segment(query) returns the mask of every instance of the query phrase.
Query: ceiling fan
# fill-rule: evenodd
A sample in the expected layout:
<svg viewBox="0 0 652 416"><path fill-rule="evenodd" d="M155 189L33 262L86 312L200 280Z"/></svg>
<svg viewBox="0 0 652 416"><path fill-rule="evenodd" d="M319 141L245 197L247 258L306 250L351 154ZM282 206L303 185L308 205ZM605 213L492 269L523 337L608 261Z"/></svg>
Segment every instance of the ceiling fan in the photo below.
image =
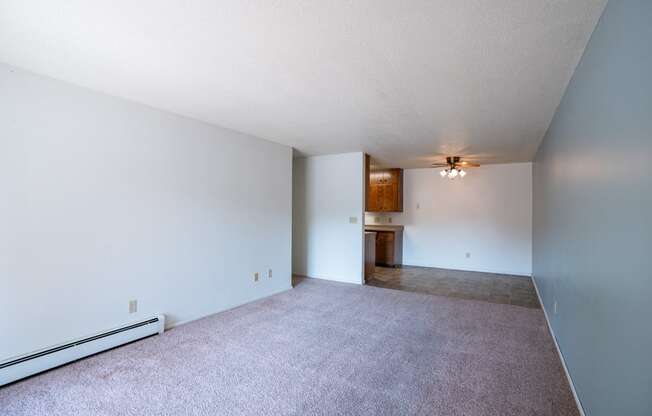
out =
<svg viewBox="0 0 652 416"><path fill-rule="evenodd" d="M438 167L444 168L440 173L441 178L446 178L453 179L457 177L463 178L467 172L463 169L479 167L479 164L461 160L461 157L457 156L447 156L446 159L446 163L433 163L431 167L440 168Z"/></svg>

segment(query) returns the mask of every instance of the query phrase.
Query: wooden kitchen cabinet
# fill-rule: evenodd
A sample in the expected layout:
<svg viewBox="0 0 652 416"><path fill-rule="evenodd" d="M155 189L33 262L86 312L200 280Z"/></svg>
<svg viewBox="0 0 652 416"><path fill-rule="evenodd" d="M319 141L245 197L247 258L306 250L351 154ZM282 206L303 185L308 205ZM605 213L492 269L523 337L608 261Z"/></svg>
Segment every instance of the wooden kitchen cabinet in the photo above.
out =
<svg viewBox="0 0 652 416"><path fill-rule="evenodd" d="M402 231L377 231L376 240L376 264L393 267L400 266L402 262Z"/></svg>
<svg viewBox="0 0 652 416"><path fill-rule="evenodd" d="M376 258L376 250L375 252L377 233L372 231L366 231L365 234L365 282L372 278L374 274L375 270Z"/></svg>
<svg viewBox="0 0 652 416"><path fill-rule="evenodd" d="M366 211L371 212L403 212L403 170L397 168L380 170L369 171L367 179L368 183L366 197Z"/></svg>

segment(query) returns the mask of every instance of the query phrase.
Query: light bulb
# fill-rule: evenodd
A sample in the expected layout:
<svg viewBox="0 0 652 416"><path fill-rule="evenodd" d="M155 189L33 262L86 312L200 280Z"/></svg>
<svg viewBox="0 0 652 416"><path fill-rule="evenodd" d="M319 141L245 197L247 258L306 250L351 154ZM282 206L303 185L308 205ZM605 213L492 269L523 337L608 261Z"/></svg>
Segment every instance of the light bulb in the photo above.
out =
<svg viewBox="0 0 652 416"><path fill-rule="evenodd" d="M448 175L448 177L452 179L456 177L457 177L458 173L457 169L451 169Z"/></svg>
<svg viewBox="0 0 652 416"><path fill-rule="evenodd" d="M467 173L463 170L461 170L460 169L459 174L462 179L466 174Z"/></svg>
<svg viewBox="0 0 652 416"><path fill-rule="evenodd" d="M446 177L447 175L447 171L448 170L444 169L440 172L440 176L442 177Z"/></svg>

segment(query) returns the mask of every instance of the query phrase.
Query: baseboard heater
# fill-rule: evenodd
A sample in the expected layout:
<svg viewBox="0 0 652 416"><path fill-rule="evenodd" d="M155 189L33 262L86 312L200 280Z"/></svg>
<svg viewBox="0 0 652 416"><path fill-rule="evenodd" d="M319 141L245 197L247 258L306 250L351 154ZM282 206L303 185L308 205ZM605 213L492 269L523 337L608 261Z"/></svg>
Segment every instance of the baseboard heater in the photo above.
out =
<svg viewBox="0 0 652 416"><path fill-rule="evenodd" d="M163 314L148 319L130 324L81 339L73 341L0 362L0 386L13 382L18 380L94 354L143 338L156 334L162 334L164 330L165 318Z"/></svg>

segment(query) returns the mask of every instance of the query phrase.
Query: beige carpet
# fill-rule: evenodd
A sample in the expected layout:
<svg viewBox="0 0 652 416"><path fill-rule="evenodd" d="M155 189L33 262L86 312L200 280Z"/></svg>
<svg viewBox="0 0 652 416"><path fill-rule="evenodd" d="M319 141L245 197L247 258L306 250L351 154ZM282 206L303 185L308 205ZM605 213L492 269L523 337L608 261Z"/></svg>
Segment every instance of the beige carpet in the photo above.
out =
<svg viewBox="0 0 652 416"><path fill-rule="evenodd" d="M292 290L173 329L169 332L91 357L0 389L0 415L343 415L489 415L510 416L542 415L559 416L578 414L541 310L522 307L307 279Z"/></svg>

